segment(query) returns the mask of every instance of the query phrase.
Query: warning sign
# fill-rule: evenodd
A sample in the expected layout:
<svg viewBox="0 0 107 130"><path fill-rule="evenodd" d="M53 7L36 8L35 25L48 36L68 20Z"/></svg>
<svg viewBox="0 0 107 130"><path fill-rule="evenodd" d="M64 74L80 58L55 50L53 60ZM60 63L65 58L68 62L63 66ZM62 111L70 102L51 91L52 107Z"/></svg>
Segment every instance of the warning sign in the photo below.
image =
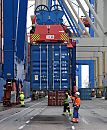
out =
<svg viewBox="0 0 107 130"><path fill-rule="evenodd" d="M35 75L35 80L38 80L38 75Z"/></svg>

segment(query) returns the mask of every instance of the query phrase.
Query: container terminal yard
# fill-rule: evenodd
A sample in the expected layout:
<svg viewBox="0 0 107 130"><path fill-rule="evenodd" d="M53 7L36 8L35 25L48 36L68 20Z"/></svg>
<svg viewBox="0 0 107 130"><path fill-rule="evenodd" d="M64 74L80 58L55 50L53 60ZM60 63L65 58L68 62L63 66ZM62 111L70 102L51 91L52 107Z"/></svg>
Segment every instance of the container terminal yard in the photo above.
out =
<svg viewBox="0 0 107 130"><path fill-rule="evenodd" d="M107 58L107 0L0 0L0 130L66 130L107 130Z"/></svg>

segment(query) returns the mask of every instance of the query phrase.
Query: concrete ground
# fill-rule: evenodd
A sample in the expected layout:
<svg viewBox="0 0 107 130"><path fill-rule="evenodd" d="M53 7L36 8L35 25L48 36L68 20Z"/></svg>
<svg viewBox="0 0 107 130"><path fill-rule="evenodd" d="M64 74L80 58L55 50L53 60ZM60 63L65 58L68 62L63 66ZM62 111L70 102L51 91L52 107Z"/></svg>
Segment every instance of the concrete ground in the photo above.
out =
<svg viewBox="0 0 107 130"><path fill-rule="evenodd" d="M3 111L0 112L0 130L7 130L5 129L12 130L54 130L107 130L107 100L97 99L90 100L85 101L81 101L81 107L79 112L80 114L80 119L78 124L73 124L71 121L71 117L62 115L63 109L63 107L53 106L47 106L47 99L42 99L42 100L30 102L26 103L26 107L25 108L21 108L20 106Z"/></svg>
<svg viewBox="0 0 107 130"><path fill-rule="evenodd" d="M74 124L75 128L78 130L107 130L107 100L98 99L94 99L92 100L87 101L83 101L81 102L80 115L80 123L78 124Z"/></svg>

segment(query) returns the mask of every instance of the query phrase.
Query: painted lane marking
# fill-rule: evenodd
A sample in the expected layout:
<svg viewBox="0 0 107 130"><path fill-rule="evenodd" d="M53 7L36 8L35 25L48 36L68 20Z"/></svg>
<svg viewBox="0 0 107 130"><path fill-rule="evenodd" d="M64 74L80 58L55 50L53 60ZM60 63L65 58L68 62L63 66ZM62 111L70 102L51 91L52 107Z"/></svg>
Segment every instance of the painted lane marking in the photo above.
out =
<svg viewBox="0 0 107 130"><path fill-rule="evenodd" d="M27 124L31 121L29 120L25 122L27 123L25 124Z"/></svg>
<svg viewBox="0 0 107 130"><path fill-rule="evenodd" d="M1 120L0 119L0 123L1 123L6 120L19 114L20 113L21 113L29 109L30 108L35 106L45 101L41 101L41 102L35 104L29 107L24 109L21 111L9 116L4 118Z"/></svg>
<svg viewBox="0 0 107 130"><path fill-rule="evenodd" d="M36 116L37 115L47 108L47 105L46 107L42 109L37 113L33 116Z"/></svg>
<svg viewBox="0 0 107 130"><path fill-rule="evenodd" d="M32 120L34 117L29 118Z"/></svg>
<svg viewBox="0 0 107 130"><path fill-rule="evenodd" d="M45 108L46 110L47 105L46 107L42 109L37 113L36 112L35 116L42 112ZM18 128L20 130L24 128L26 126L24 125ZM25 124L27 124L31 121L29 120L25 122L27 123ZM31 117L32 120L34 117Z"/></svg>
<svg viewBox="0 0 107 130"><path fill-rule="evenodd" d="M24 125L20 126L18 129L20 130L24 128L26 126Z"/></svg>
<svg viewBox="0 0 107 130"><path fill-rule="evenodd" d="M83 118L82 117L82 121L86 124L88 125L89 123Z"/></svg>

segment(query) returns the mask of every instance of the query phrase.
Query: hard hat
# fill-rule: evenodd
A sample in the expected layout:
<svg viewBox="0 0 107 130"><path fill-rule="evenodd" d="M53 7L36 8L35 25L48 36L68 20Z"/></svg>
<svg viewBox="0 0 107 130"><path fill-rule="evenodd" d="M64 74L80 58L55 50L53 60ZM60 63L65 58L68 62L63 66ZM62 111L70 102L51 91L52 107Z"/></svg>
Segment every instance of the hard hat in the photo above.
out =
<svg viewBox="0 0 107 130"><path fill-rule="evenodd" d="M92 89L92 91L95 91L95 89Z"/></svg>
<svg viewBox="0 0 107 130"><path fill-rule="evenodd" d="M79 96L81 94L78 92L74 93Z"/></svg>
<svg viewBox="0 0 107 130"><path fill-rule="evenodd" d="M25 92L20 92L23 94Z"/></svg>
<svg viewBox="0 0 107 130"><path fill-rule="evenodd" d="M65 94L66 95L68 95L67 91Z"/></svg>

